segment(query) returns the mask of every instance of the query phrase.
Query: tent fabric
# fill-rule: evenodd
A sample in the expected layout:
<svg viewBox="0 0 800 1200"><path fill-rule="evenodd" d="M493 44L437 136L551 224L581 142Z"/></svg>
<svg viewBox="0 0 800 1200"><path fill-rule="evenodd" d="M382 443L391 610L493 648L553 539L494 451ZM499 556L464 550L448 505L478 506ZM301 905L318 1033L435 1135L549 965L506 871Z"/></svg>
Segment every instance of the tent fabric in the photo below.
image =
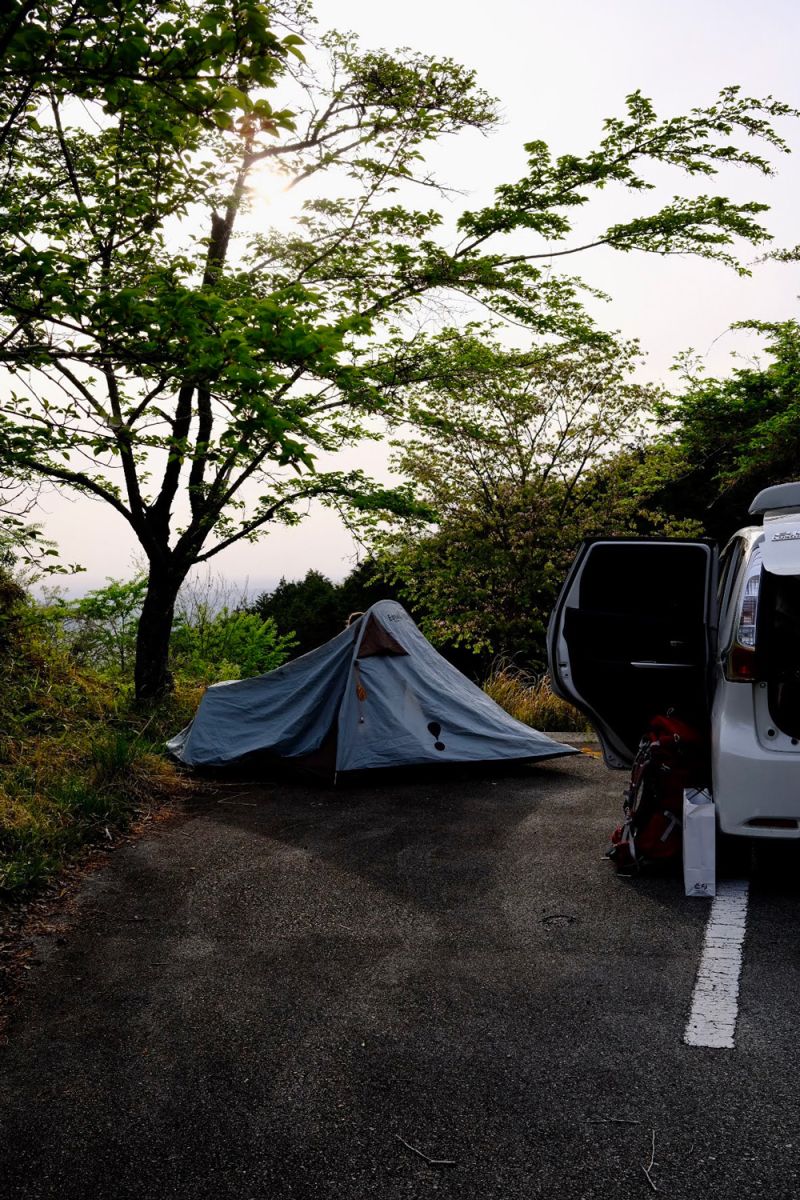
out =
<svg viewBox="0 0 800 1200"><path fill-rule="evenodd" d="M193 722L168 742L168 749L187 765L222 765L263 750L285 758L300 758L318 751L334 730L336 735L336 772L442 762L460 762L553 757L577 752L511 717L435 650L401 606L386 599L375 604L352 625L329 642L265 675L248 679L217 684L207 688Z"/></svg>

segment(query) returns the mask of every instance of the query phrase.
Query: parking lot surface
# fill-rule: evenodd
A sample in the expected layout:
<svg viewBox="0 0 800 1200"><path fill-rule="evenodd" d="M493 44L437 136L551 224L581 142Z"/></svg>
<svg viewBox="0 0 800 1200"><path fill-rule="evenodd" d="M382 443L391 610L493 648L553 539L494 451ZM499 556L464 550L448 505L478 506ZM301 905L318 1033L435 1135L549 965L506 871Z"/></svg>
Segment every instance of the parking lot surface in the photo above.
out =
<svg viewBox="0 0 800 1200"><path fill-rule="evenodd" d="M0 1059L0 1192L5 1200L40 1197L233 1199L453 1197L500 1200L664 1195L672 1198L793 1197L799 1192L797 1003L800 986L798 855L794 847L760 853L750 866L750 900L734 1049L708 1049L683 1043L709 908L708 901L684 898L680 878L620 879L601 855L619 811L623 777L583 755L513 770L376 781L335 792L298 780L223 783L196 802L185 819L118 851L109 865L86 880L66 938L42 940Z"/></svg>

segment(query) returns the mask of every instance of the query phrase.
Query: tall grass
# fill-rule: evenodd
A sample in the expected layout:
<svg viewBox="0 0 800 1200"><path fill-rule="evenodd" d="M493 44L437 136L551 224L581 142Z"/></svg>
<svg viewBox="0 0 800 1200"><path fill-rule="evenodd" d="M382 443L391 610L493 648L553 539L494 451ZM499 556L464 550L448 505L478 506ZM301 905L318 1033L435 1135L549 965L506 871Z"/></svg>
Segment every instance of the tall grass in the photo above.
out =
<svg viewBox="0 0 800 1200"><path fill-rule="evenodd" d="M562 700L553 693L547 675L537 675L517 668L507 662L499 662L494 668L483 686L484 691L513 717L541 731L586 731L590 728L584 715L573 706Z"/></svg>
<svg viewBox="0 0 800 1200"><path fill-rule="evenodd" d="M52 878L85 844L108 841L166 798L177 785L178 773L157 753L163 727L176 728L177 713L164 713L146 723L112 683L87 669L77 667L54 629L21 591L0 575L0 744L0 899L17 899Z"/></svg>
<svg viewBox="0 0 800 1200"><path fill-rule="evenodd" d="M55 874L87 843L106 843L165 800L176 784L175 770L128 729L91 730L78 721L65 739L46 735L33 743L22 740L14 757L0 764L0 897L8 899L39 887Z"/></svg>

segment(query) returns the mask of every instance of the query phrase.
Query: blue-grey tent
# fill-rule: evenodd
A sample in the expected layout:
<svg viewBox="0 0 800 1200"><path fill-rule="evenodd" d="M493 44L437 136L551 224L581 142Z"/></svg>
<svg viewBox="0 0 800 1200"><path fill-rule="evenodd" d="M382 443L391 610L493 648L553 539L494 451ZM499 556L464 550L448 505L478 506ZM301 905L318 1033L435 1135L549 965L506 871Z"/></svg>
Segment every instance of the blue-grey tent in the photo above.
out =
<svg viewBox="0 0 800 1200"><path fill-rule="evenodd" d="M576 752L511 717L434 649L402 607L393 601L379 601L330 642L262 676L212 685L204 694L194 721L168 743L168 750L187 765L224 765L260 751L329 768L337 773L416 764L547 758Z"/></svg>

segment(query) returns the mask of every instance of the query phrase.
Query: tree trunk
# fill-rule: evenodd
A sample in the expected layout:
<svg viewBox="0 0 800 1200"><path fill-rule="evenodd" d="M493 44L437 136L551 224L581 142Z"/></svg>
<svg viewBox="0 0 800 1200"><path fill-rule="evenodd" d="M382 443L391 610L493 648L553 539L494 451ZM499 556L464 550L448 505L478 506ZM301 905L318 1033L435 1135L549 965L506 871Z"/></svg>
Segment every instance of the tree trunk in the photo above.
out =
<svg viewBox="0 0 800 1200"><path fill-rule="evenodd" d="M135 667L134 672L136 701L153 702L171 692L172 678L168 666L169 646L177 594L183 580L183 575L151 565L148 585L137 630Z"/></svg>

